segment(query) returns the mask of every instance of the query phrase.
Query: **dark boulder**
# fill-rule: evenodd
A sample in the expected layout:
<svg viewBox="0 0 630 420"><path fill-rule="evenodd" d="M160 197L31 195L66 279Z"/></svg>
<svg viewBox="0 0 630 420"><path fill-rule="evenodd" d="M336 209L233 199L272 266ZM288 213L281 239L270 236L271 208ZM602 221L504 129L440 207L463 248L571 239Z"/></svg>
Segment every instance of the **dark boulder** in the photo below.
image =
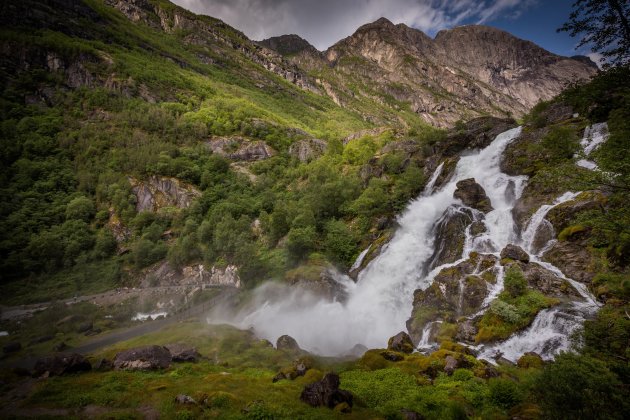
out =
<svg viewBox="0 0 630 420"><path fill-rule="evenodd" d="M174 344L168 344L165 346L171 354L171 360L174 362L197 362L200 356L195 347L188 346L179 342Z"/></svg>
<svg viewBox="0 0 630 420"><path fill-rule="evenodd" d="M104 358L100 358L95 362L93 366L93 370L98 371L109 371L113 369L114 367L113 363L111 360Z"/></svg>
<svg viewBox="0 0 630 420"><path fill-rule="evenodd" d="M20 342L15 341L7 343L3 347L3 351L5 354L17 352L21 350L22 346Z"/></svg>
<svg viewBox="0 0 630 420"><path fill-rule="evenodd" d="M302 351L295 339L288 335L282 335L277 339L276 346L277 350L298 351Z"/></svg>
<svg viewBox="0 0 630 420"><path fill-rule="evenodd" d="M404 355L398 352L389 350L386 350L379 353L385 359L389 361L396 362L404 360Z"/></svg>
<svg viewBox="0 0 630 420"><path fill-rule="evenodd" d="M429 261L428 269L430 270L441 265L454 262L461 258L464 248L466 227L474 221L473 211L465 207L453 205L448 207L433 228L433 234L435 238L434 252Z"/></svg>
<svg viewBox="0 0 630 420"><path fill-rule="evenodd" d="M76 353L71 354L59 354L47 357L37 360L34 367L33 372L33 377L50 376L58 376L66 374L89 371L93 368L90 363L84 356Z"/></svg>
<svg viewBox="0 0 630 420"><path fill-rule="evenodd" d="M338 405L345 403L351 408L353 404L353 395L348 391L339 389L340 381L339 376L334 373L327 373L321 381L315 382L306 386L302 392L300 398L302 401L314 407L323 406L333 409Z"/></svg>
<svg viewBox="0 0 630 420"><path fill-rule="evenodd" d="M116 370L150 370L167 368L170 366L172 357L168 349L162 346L153 345L149 346L141 347L119 352L114 359L114 366Z"/></svg>
<svg viewBox="0 0 630 420"><path fill-rule="evenodd" d="M487 196L485 191L482 186L477 183L474 178L470 178L457 182L456 186L457 188L454 193L454 198L461 200L466 206L476 209L482 212L487 213L493 210L493 208L488 197Z"/></svg>
<svg viewBox="0 0 630 420"><path fill-rule="evenodd" d="M502 250L500 255L501 259L510 259L516 261L520 261L524 263L529 263L530 258L528 253L524 251L520 246L509 244Z"/></svg>
<svg viewBox="0 0 630 420"><path fill-rule="evenodd" d="M413 352L415 348L412 341L411 337L405 332L399 332L398 334L392 337L388 341L388 345L387 349L391 351L405 353L409 354Z"/></svg>

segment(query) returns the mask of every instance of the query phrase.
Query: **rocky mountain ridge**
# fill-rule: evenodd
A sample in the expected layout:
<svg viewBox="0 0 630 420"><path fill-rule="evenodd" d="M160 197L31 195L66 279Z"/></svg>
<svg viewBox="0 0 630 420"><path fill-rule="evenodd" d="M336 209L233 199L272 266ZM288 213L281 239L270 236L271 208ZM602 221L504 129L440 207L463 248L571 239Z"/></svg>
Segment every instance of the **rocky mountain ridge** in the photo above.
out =
<svg viewBox="0 0 630 420"><path fill-rule="evenodd" d="M422 32L402 24L395 25L384 17L374 22L362 26L353 34L320 53L304 40L292 36L271 38L260 43L281 53L291 51L289 60L315 74L326 74L325 67L333 68L326 81L332 85L325 91L343 105L350 106L353 98L364 97L387 103L396 108L407 108L418 114L426 121L437 126L449 126L458 120L484 115L520 117L540 100L549 100L560 92L567 84L588 78L596 73L596 65L583 57L569 58L555 55L528 41L523 40L501 30L487 26L471 25L440 31L433 40Z"/></svg>

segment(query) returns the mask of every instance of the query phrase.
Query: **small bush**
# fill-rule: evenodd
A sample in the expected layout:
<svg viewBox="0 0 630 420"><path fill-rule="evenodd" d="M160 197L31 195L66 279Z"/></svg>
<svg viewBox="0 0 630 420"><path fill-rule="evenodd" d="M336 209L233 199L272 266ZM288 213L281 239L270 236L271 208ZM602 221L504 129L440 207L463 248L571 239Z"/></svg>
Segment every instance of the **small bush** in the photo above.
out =
<svg viewBox="0 0 630 420"><path fill-rule="evenodd" d="M524 276L522 271L517 265L511 265L507 270L504 277L504 286L505 290L511 297L515 297L520 296L524 294L527 288L527 281Z"/></svg>

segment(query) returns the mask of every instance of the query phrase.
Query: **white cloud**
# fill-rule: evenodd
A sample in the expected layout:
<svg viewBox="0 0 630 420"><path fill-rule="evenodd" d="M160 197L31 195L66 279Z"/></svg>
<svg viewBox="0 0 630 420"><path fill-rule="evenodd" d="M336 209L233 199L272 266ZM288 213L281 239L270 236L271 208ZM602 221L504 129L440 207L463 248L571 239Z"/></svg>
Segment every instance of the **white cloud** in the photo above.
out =
<svg viewBox="0 0 630 420"><path fill-rule="evenodd" d="M465 22L485 23L502 16L516 16L536 0L383 0L172 0L177 4L192 11L220 18L253 39L258 40L278 35L295 33L306 39L322 51L339 40L352 34L358 27L384 16L395 23L402 23L421 30L431 35L442 29L449 28Z"/></svg>

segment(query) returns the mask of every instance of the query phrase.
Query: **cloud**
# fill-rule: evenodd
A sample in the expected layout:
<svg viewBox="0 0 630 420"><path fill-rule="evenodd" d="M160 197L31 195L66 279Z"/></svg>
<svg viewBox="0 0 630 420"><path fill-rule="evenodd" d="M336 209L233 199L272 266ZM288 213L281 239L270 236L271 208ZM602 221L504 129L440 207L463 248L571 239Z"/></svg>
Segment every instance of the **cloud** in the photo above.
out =
<svg viewBox="0 0 630 420"><path fill-rule="evenodd" d="M350 35L361 25L385 17L395 23L403 23L432 35L440 30L466 23L486 23L501 17L516 17L525 9L533 4L534 0L365 0L172 0L177 4L194 12L209 15L223 20L253 39L259 40L273 36L296 33L306 39L322 51L341 39Z"/></svg>

